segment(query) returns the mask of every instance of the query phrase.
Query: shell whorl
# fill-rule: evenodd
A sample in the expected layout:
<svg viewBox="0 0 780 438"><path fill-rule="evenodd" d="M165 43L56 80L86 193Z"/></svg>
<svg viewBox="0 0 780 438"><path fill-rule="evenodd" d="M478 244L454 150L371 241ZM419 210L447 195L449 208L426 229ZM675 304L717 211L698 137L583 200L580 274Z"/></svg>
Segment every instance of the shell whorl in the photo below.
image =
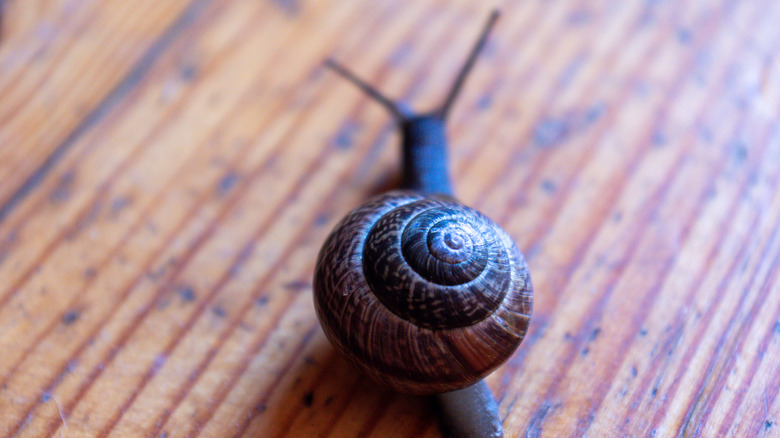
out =
<svg viewBox="0 0 780 438"><path fill-rule="evenodd" d="M443 330L469 326L481 321L498 307L507 291L511 277L508 251L501 238L495 231L494 223L476 211L464 206L453 206L451 202L429 198L396 207L379 218L368 233L363 254L363 268L366 279L372 291L385 306L399 317L420 327Z"/></svg>
<svg viewBox="0 0 780 438"><path fill-rule="evenodd" d="M532 304L532 287L525 260L507 234L487 217L450 199L424 196L414 192L393 192L376 197L348 214L331 233L319 255L314 280L316 310L328 338L363 371L373 378L402 392L433 393L458 389L474 383L505 361L522 341L528 326Z"/></svg>

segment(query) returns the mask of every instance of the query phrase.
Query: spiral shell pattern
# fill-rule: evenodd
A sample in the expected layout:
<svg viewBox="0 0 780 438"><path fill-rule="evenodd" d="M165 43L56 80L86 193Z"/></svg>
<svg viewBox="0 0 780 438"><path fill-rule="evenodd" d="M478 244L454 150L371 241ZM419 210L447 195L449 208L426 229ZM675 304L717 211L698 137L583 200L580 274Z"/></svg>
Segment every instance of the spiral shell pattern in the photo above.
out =
<svg viewBox="0 0 780 438"><path fill-rule="evenodd" d="M423 394L449 391L472 385L510 357L525 336L532 308L532 286L524 258L507 234L494 222L480 213L448 198L427 197L413 192L391 192L377 197L348 214L331 233L319 255L314 280L316 311L328 338L363 371L376 380L403 392Z"/></svg>

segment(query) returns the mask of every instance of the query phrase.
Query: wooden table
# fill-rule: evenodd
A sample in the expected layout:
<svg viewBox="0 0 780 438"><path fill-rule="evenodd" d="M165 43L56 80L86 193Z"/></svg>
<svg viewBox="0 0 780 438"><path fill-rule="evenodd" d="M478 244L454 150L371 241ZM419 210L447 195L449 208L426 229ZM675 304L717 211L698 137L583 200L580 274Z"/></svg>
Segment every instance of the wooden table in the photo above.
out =
<svg viewBox="0 0 780 438"><path fill-rule="evenodd" d="M385 110L321 65L332 54L390 95L427 109L440 101L493 5L474 0L379 1L229 0L13 0L5 2L0 62L0 436L83 436L440 437L430 399L391 393L357 374L328 344L313 312L311 279L316 253L331 228L351 207L398 183L398 136ZM777 121L780 110L780 1L580 1L499 1L502 17L450 120L452 171L457 197L502 223L528 257L536 292L531 330L517 354L487 380L497 397L508 436L702 436L780 436L780 191L780 134Z"/></svg>

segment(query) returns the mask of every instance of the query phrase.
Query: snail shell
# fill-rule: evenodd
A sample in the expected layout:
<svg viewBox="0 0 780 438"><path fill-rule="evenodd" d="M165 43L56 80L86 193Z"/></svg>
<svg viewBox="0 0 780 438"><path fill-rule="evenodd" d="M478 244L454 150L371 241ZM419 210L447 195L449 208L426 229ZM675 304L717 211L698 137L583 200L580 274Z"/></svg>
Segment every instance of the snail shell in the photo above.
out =
<svg viewBox="0 0 780 438"><path fill-rule="evenodd" d="M314 280L315 308L327 337L361 370L370 377L401 392L423 394L446 392L474 384L510 357L522 341L529 324L532 307L532 285L525 260L506 232L484 215L449 198L397 191L380 195L349 213L329 235L318 257Z"/></svg>

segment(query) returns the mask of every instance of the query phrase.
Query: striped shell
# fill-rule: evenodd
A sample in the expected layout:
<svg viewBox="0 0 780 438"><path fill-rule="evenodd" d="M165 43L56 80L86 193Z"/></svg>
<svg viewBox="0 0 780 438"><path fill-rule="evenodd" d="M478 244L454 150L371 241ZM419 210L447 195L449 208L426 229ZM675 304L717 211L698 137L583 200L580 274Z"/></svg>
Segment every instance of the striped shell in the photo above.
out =
<svg viewBox="0 0 780 438"><path fill-rule="evenodd" d="M477 382L510 357L525 336L532 310L532 285L525 260L506 232L485 216L448 198L428 197L412 192L392 192L376 197L347 215L330 234L319 255L314 278L315 307L327 338L360 369L375 380L401 392L421 394L439 393L462 388Z"/></svg>

